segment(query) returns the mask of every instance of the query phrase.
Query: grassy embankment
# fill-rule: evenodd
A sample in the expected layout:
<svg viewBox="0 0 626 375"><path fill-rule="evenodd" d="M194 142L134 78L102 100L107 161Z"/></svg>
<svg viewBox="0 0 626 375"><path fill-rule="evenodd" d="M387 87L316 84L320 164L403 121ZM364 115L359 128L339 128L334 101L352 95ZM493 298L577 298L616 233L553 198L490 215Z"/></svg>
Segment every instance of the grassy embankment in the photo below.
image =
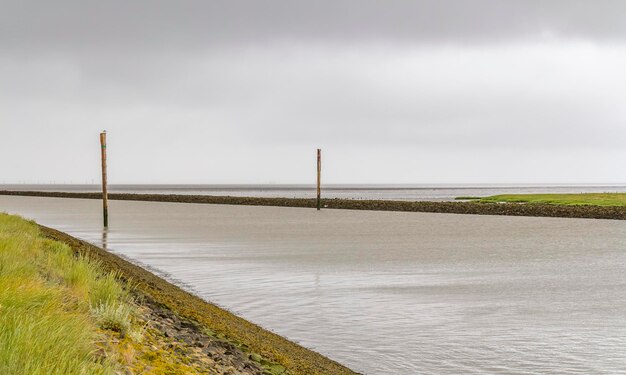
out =
<svg viewBox="0 0 626 375"><path fill-rule="evenodd" d="M520 203L541 204L562 205L605 206L622 207L626 206L626 193L581 193L577 194L525 194L503 195L497 195L486 197L458 197L457 200L473 200L482 203Z"/></svg>
<svg viewBox="0 0 626 375"><path fill-rule="evenodd" d="M17 217L0 213L0 374L101 374L120 373L167 374L226 373L268 374L354 374L349 369L200 299L148 271L104 250L60 232Z"/></svg>
<svg viewBox="0 0 626 375"><path fill-rule="evenodd" d="M113 355L105 357L96 355L105 342L111 342L111 336L125 337L128 342L142 340L142 327L137 325L133 317L135 308L127 290L116 281L115 273L99 273L97 263L83 257L76 257L67 245L40 237L37 226L18 217L0 214L0 374L85 374L112 373L118 369L123 350L116 350L119 357Z"/></svg>

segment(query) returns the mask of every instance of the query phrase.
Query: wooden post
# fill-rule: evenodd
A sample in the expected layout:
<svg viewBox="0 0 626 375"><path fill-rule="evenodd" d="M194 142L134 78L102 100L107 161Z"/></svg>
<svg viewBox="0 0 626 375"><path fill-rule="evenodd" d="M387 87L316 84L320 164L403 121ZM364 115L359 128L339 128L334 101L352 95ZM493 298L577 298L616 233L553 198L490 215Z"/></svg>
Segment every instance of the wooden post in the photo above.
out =
<svg viewBox="0 0 626 375"><path fill-rule="evenodd" d="M108 227L108 204L107 181L107 177L106 154L106 131L100 132L101 154L102 182L102 187L103 209L103 223L105 228Z"/></svg>
<svg viewBox="0 0 626 375"><path fill-rule="evenodd" d="M321 149L317 149L317 210L319 211L321 207Z"/></svg>

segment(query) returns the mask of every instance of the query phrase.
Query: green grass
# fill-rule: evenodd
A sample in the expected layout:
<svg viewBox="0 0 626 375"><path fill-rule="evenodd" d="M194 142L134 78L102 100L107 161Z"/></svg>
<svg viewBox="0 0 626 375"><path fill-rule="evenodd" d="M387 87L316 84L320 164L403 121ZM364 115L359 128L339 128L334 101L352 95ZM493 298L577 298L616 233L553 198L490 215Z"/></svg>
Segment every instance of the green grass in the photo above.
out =
<svg viewBox="0 0 626 375"><path fill-rule="evenodd" d="M97 342L102 341L104 329L122 333L130 331L133 307L127 292L114 275L100 272L98 263L76 255L67 245L40 237L38 228L35 224L17 217L0 213L0 374L102 374L115 373L117 364L108 358L98 357L93 354L98 350Z"/></svg>
<svg viewBox="0 0 626 375"><path fill-rule="evenodd" d="M559 205L583 205L606 206L626 206L626 193L582 193L578 194L527 194L505 195L497 195L481 198L477 201L485 203L498 203L502 202L511 203L550 204Z"/></svg>

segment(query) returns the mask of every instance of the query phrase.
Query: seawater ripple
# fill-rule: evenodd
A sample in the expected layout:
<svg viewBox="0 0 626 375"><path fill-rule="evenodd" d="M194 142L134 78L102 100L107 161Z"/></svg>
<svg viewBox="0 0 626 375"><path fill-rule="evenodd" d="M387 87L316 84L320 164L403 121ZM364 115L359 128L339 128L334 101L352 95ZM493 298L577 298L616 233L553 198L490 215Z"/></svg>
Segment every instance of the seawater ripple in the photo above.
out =
<svg viewBox="0 0 626 375"><path fill-rule="evenodd" d="M457 215L387 212L322 211L294 208L256 207L114 201L110 203L111 227L106 234L107 249L169 275L202 297L365 374L546 374L626 374L626 239L626 221ZM0 211L17 213L100 245L104 239L100 224L100 206L98 201L21 197L0 197Z"/></svg>

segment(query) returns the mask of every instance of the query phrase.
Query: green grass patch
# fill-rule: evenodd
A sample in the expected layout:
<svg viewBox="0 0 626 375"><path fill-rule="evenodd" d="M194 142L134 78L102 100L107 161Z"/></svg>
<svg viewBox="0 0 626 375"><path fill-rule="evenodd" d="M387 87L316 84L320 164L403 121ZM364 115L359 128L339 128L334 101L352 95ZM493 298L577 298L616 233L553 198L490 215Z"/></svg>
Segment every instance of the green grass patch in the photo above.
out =
<svg viewBox="0 0 626 375"><path fill-rule="evenodd" d="M38 226L18 217L0 213L0 374L107 374L117 372L119 365L108 358L97 357L93 354L98 350L97 342L102 341L107 330L123 334L131 329L134 306L126 290L116 279L114 274L101 272L98 263L81 256L77 256L67 245L40 237Z"/></svg>
<svg viewBox="0 0 626 375"><path fill-rule="evenodd" d="M489 203L517 203L540 204L567 205L581 205L604 206L626 206L626 193L581 193L577 194L526 194L504 195L497 195L481 198L478 202Z"/></svg>
<svg viewBox="0 0 626 375"><path fill-rule="evenodd" d="M93 311L101 328L106 329L126 335L130 331L131 325L131 318L133 311L130 305L122 303L117 304L102 304L97 306Z"/></svg>

